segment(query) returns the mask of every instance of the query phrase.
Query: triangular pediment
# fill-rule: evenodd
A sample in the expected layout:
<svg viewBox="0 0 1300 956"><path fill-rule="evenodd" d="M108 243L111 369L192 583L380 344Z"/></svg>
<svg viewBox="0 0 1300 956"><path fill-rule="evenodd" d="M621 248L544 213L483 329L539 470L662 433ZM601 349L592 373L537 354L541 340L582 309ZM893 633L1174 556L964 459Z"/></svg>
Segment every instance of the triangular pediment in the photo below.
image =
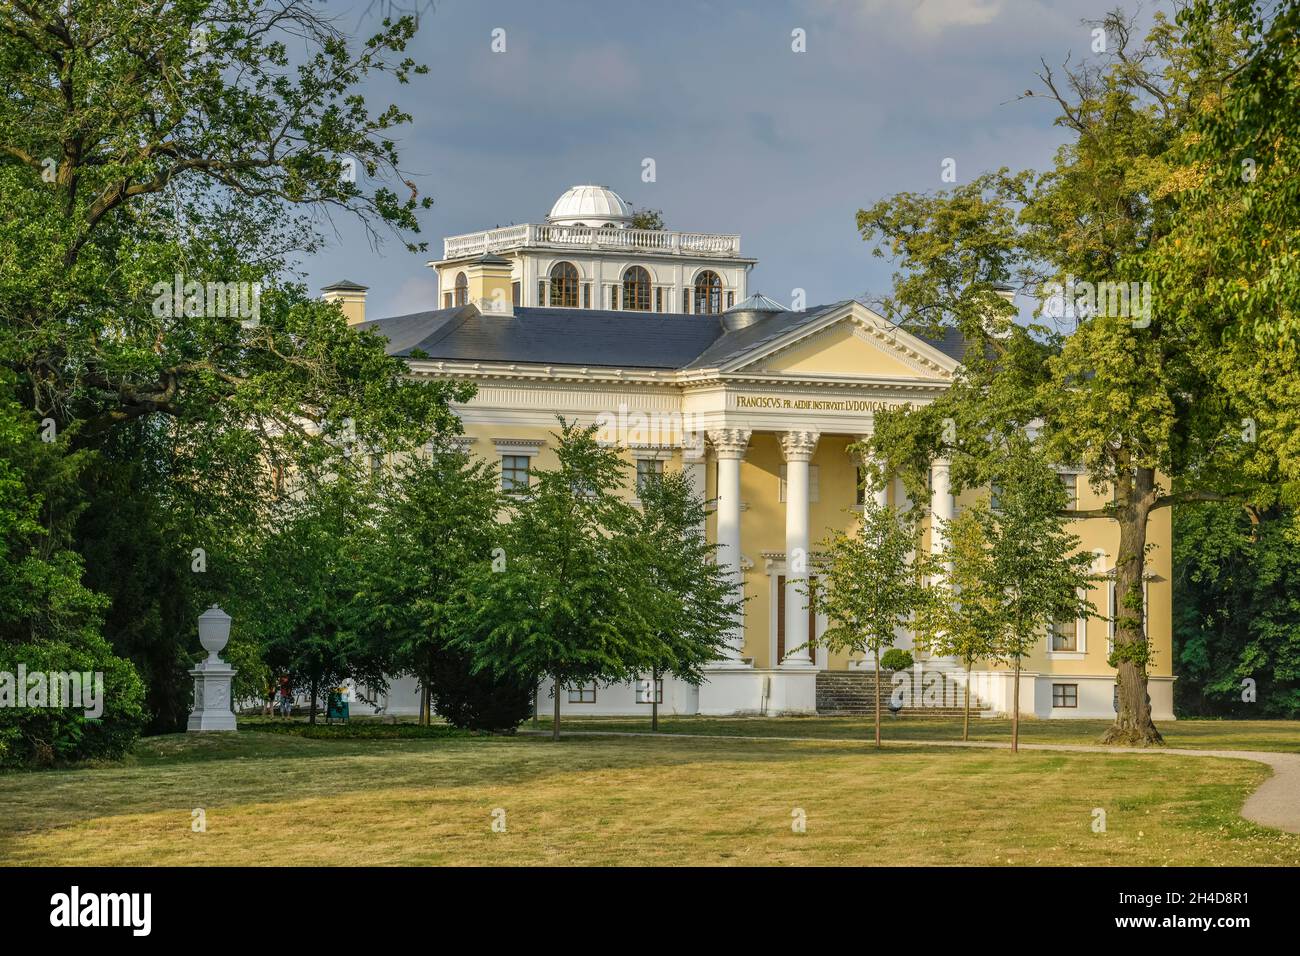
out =
<svg viewBox="0 0 1300 956"><path fill-rule="evenodd" d="M950 382L958 362L934 346L899 328L859 303L851 303L841 309L768 342L730 362L725 371L842 378L931 379Z"/></svg>

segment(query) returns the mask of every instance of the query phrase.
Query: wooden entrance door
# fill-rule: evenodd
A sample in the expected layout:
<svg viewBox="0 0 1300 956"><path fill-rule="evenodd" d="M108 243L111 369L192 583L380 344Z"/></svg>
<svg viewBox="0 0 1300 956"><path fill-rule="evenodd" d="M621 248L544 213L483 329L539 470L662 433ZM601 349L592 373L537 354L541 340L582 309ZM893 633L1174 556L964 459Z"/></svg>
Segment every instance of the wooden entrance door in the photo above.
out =
<svg viewBox="0 0 1300 956"><path fill-rule="evenodd" d="M776 620L777 638L776 660L778 664L785 659L785 629L786 579L785 575L778 575L777 580ZM808 610L808 633L810 637L815 637L817 632L815 610L810 606ZM815 662L815 648L811 648L810 658ZM796 595L796 600L804 600L803 595ZM814 576L810 581L817 581Z"/></svg>

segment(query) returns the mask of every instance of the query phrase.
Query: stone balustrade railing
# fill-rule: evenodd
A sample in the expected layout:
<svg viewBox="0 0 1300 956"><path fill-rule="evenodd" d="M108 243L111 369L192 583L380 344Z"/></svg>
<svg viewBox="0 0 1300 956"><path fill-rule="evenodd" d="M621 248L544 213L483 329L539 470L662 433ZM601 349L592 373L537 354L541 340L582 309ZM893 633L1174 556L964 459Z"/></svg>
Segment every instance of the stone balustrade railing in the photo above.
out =
<svg viewBox="0 0 1300 956"><path fill-rule="evenodd" d="M639 229L603 228L542 224L522 224L451 237L444 239L444 259L462 258L524 247L542 246L597 250L618 249L695 256L735 256L740 254L740 239L739 235L694 233Z"/></svg>

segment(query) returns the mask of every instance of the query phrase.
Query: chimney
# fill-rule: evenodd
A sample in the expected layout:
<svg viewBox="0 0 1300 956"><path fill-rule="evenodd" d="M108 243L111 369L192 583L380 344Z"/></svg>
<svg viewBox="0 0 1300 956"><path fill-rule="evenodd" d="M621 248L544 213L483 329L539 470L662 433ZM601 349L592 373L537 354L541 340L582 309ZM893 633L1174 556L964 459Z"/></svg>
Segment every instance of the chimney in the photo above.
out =
<svg viewBox="0 0 1300 956"><path fill-rule="evenodd" d="M350 327L365 322L365 305L368 288L345 279L322 288L322 299L327 302L338 302Z"/></svg>
<svg viewBox="0 0 1300 956"><path fill-rule="evenodd" d="M512 278L513 264L509 259L489 253L469 264L465 269L468 287L468 298L482 313L506 317L512 317L515 295Z"/></svg>

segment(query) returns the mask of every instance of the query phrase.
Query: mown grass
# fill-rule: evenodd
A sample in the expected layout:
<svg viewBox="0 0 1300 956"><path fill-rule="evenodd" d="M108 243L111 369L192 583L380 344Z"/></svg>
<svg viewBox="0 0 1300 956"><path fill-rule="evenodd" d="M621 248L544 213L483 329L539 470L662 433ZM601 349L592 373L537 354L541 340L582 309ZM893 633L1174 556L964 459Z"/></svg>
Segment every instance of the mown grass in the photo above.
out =
<svg viewBox="0 0 1300 956"><path fill-rule="evenodd" d="M838 717L724 718L692 717L660 717L660 732L668 734L701 734L721 736L770 736L867 740L874 738L874 721L869 717ZM1300 721L1183 720L1157 723L1168 747L1204 750L1260 750L1282 752L1300 752ZM1032 743L1095 744L1112 722L1105 720L1046 720L1030 719L1021 721L1020 740ZM961 719L893 717L886 714L882 720L882 735L886 741L961 741ZM563 717L561 731L599 730L623 732L649 732L651 720L620 717ZM971 718L971 741L1010 742L1010 720ZM543 719L539 728L549 730L550 722Z"/></svg>
<svg viewBox="0 0 1300 956"><path fill-rule="evenodd" d="M1269 773L1264 766L1240 761L1156 756L953 750L892 744L880 751L859 741L740 741L726 739L570 737L555 744L541 737L309 738L290 733L243 732L239 734L180 735L144 740L121 766L0 775L0 863L102 865L561 864L657 865L664 864L1153 864L1300 864L1300 837L1260 828L1239 818L1240 803ZM207 832L192 832L193 809L205 810ZM506 833L492 832L493 810L505 810ZM806 833L792 832L795 811L806 815ZM1106 813L1106 832L1092 832L1098 808Z"/></svg>

